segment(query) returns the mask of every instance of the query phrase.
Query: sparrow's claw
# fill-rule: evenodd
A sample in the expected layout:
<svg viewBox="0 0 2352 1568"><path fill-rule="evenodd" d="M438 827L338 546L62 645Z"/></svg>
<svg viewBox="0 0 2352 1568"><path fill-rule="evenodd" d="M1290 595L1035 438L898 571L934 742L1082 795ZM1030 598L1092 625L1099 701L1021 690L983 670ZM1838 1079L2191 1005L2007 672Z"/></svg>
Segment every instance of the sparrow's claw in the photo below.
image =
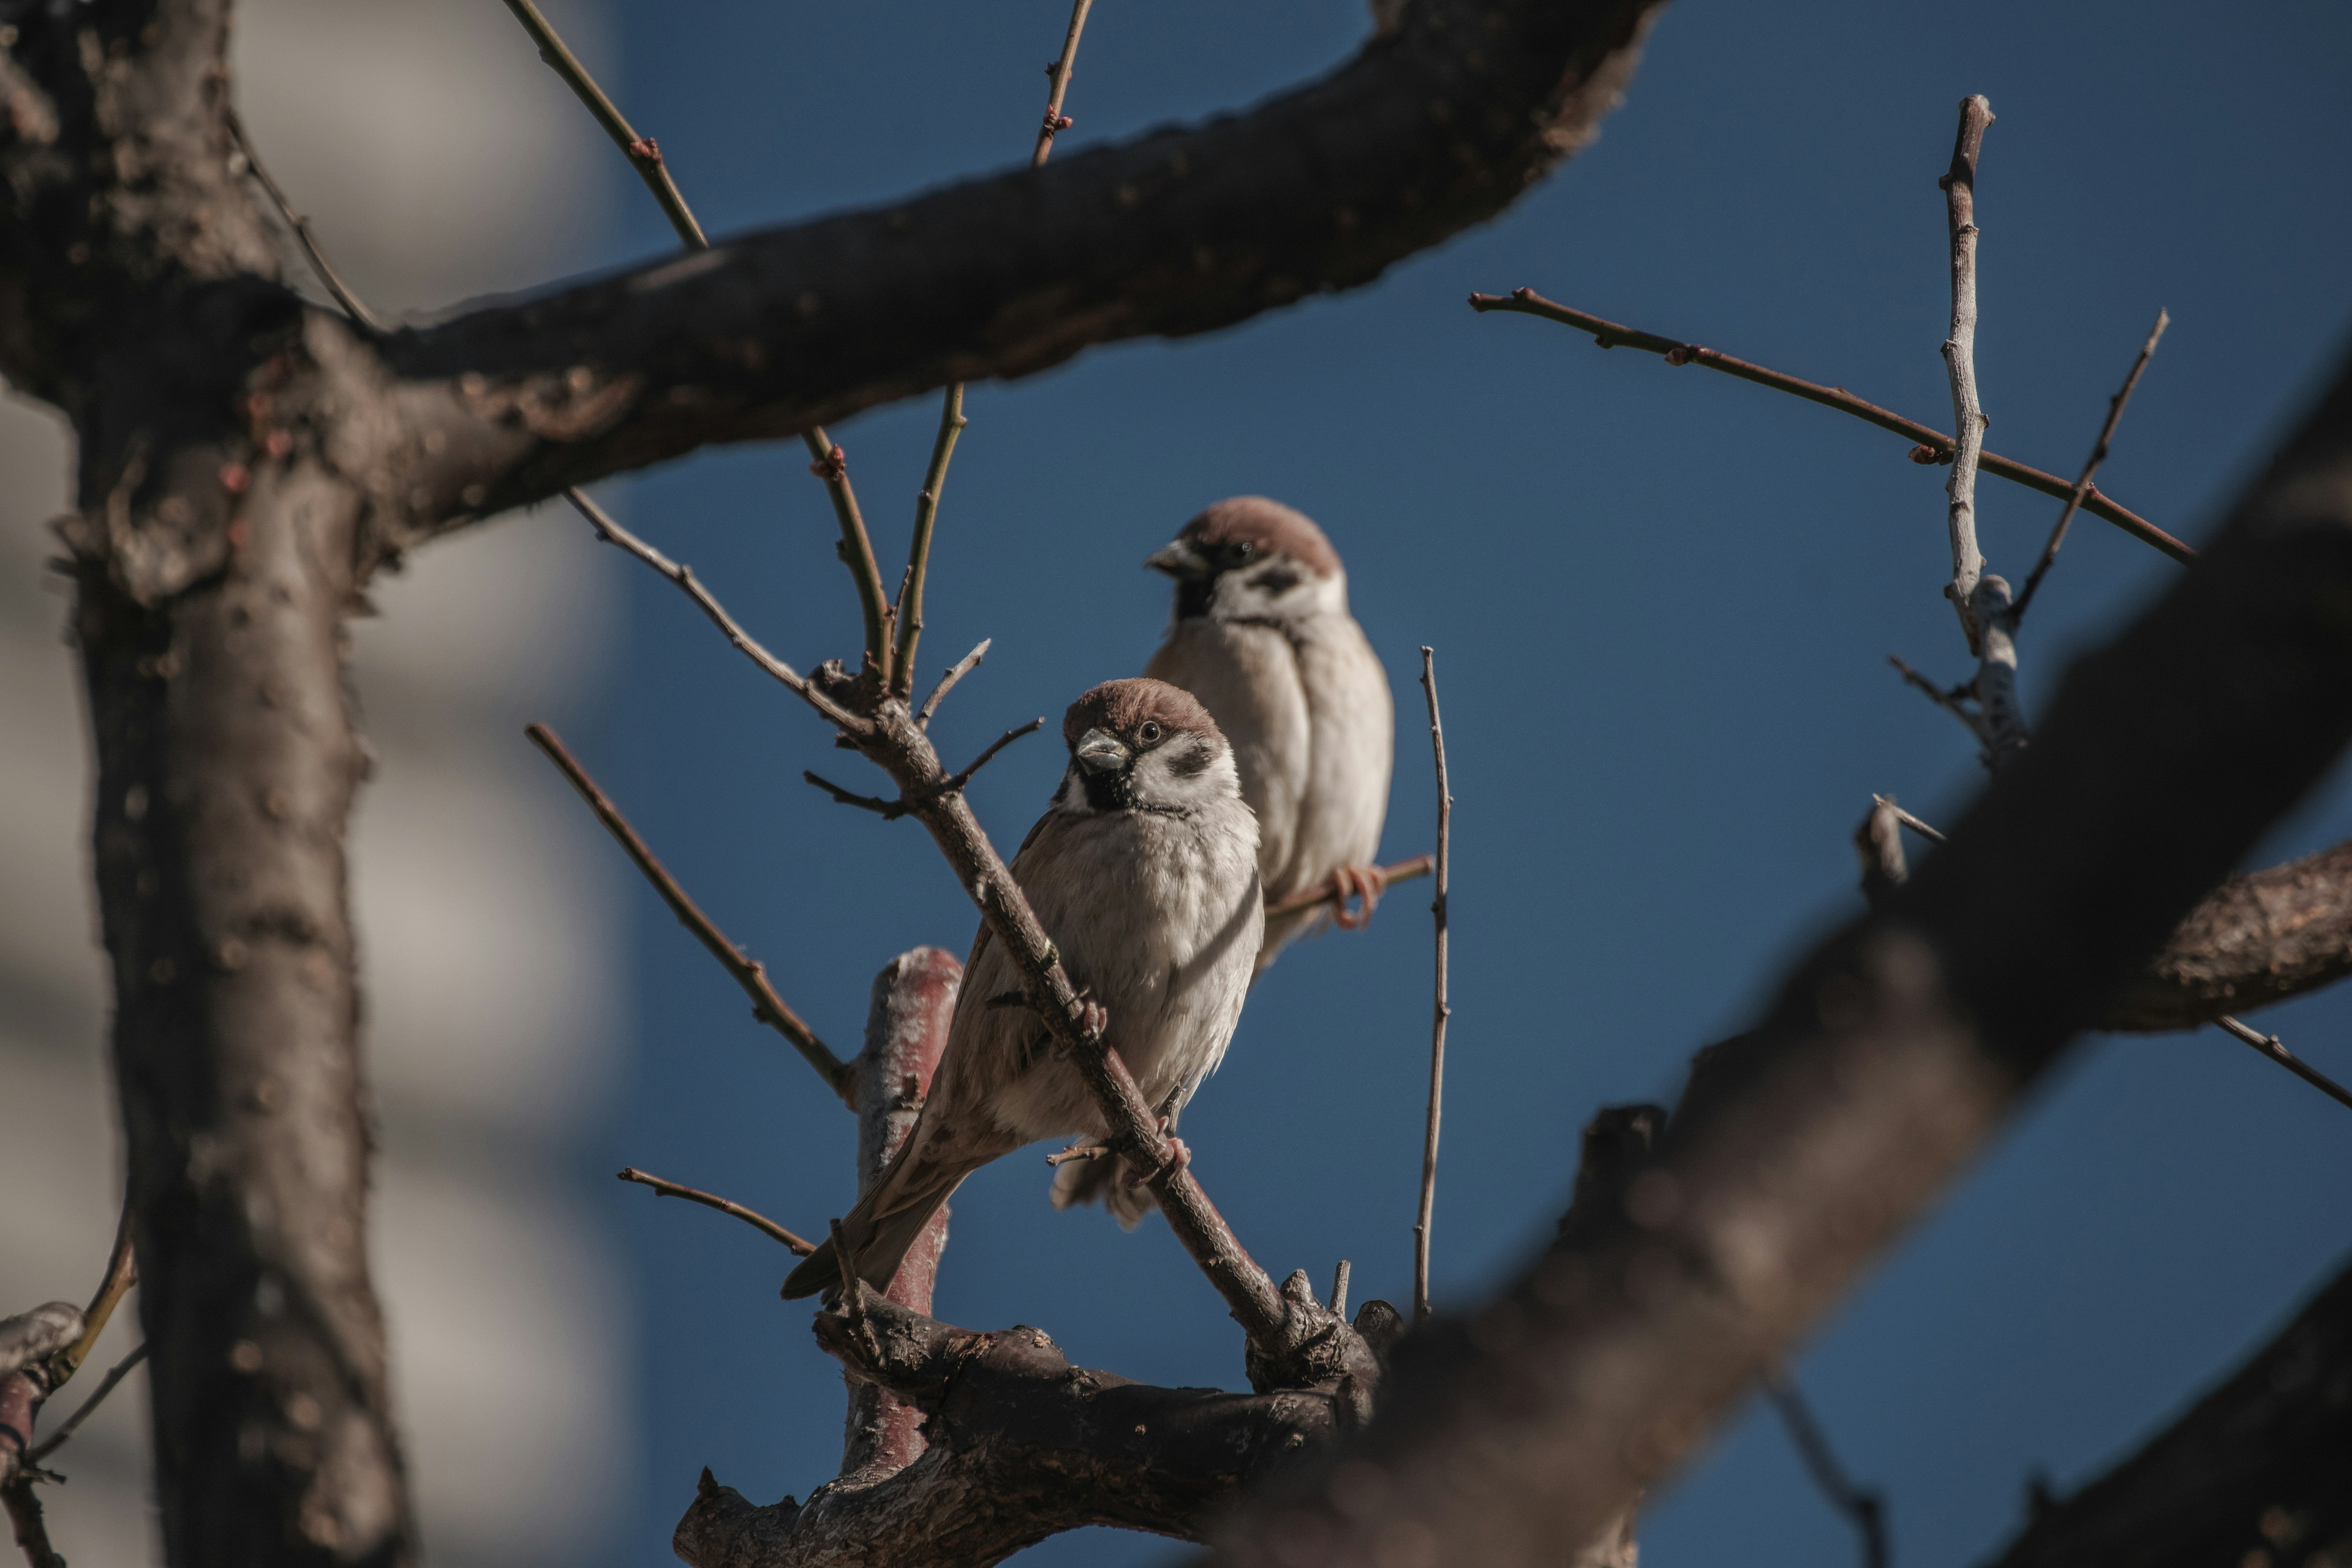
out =
<svg viewBox="0 0 2352 1568"><path fill-rule="evenodd" d="M1167 1132L1168 1117L1162 1116L1158 1119L1160 1129L1170 1149L1169 1159L1155 1171L1146 1172L1129 1163L1123 1173L1127 1185L1135 1186L1163 1175L1171 1175L1189 1167L1191 1156L1189 1149L1182 1140Z"/></svg>
<svg viewBox="0 0 2352 1568"><path fill-rule="evenodd" d="M1108 1016L1107 1008L1086 991L1080 991L1076 996L1080 1011L1080 1026L1082 1036L1090 1040L1100 1041L1107 1032Z"/></svg>
<svg viewBox="0 0 2352 1568"><path fill-rule="evenodd" d="M1360 930L1368 925L1385 889L1386 879L1381 868L1374 866L1343 866L1334 870L1333 879L1338 895L1334 901L1333 922L1341 930ZM1348 902L1352 898L1360 899L1360 908L1351 912Z"/></svg>

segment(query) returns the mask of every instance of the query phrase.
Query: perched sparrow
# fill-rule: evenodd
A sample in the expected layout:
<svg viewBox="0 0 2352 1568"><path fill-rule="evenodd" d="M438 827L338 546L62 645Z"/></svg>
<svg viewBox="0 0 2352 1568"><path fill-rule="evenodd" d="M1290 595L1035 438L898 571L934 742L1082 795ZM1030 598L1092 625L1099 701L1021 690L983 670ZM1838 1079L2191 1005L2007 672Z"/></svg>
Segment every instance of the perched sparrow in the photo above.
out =
<svg viewBox="0 0 2352 1568"><path fill-rule="evenodd" d="M1151 1105L1172 1125L1185 1102L1222 1058L1242 1010L1264 924L1255 822L1243 800L1231 748L1206 710L1185 691L1152 679L1126 679L1097 686L1069 707L1063 726L1072 760L1050 808L1031 831L1011 867L1075 985L1108 1012L1104 1040L1118 1052ZM1022 998L1016 964L983 923L973 947L932 1089L905 1144L841 1225L865 1280L886 1289L909 1245L957 1186L973 1170L1034 1140L1072 1135L1098 1141L1107 1131L1094 1100ZM805 1297L838 1284L841 1268L830 1241L795 1268L783 1288L786 1298Z"/></svg>
<svg viewBox="0 0 2352 1568"><path fill-rule="evenodd" d="M1308 890L1338 875L1374 899L1381 886L1372 867L1384 823L1393 752L1393 702L1382 667L1348 608L1345 570L1322 531L1302 513L1262 497L1239 497L1210 506L1146 563L1176 579L1172 624L1145 673L1192 692L1206 706L1233 744L1245 799L1259 818L1259 868L1270 902ZM1256 967L1269 965L1284 944L1328 916L1329 905L1269 918Z"/></svg>

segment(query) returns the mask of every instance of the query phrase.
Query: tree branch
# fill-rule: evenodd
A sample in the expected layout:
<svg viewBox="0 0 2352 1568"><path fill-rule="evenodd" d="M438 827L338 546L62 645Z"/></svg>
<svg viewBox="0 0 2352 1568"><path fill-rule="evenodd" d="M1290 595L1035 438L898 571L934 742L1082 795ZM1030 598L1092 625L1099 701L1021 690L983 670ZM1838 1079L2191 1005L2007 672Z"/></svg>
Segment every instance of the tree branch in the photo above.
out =
<svg viewBox="0 0 2352 1568"><path fill-rule="evenodd" d="M1990 1568L2082 1568L2085 1564L2131 1564L2135 1568L2206 1568L2211 1564L2265 1564L2274 1568L2322 1568L2352 1550L2352 1268L2326 1284L2283 1331L2158 1436L2098 1479L2062 1500L2045 1502Z"/></svg>
<svg viewBox="0 0 2352 1568"><path fill-rule="evenodd" d="M1983 413L1974 374L1973 351L1978 312L1975 265L1979 231L1973 217L1974 182L1982 138L1993 117L1987 100L1980 93L1962 100L1951 166L1937 184L1946 191L1950 252L1950 329L1942 347L1954 405L1955 446L1948 481L1948 524L1954 573L1947 595L1958 616L1972 653L1979 652L1984 625L1979 618L1976 590L1984 567L1975 529L1974 486L1988 418Z"/></svg>
<svg viewBox="0 0 2352 1568"><path fill-rule="evenodd" d="M1433 649L1425 646L1421 648L1423 669L1421 679L1426 696L1437 791L1437 847L1434 864L1436 883L1432 908L1434 926L1434 970L1431 1059L1422 1178L1414 1236L1413 1321L1424 1321L1431 1313L1429 1277L1433 1202L1440 1135L1446 1032L1451 1011L1448 996L1448 912L1450 822L1452 805L1438 694L1434 679Z"/></svg>
<svg viewBox="0 0 2352 1568"><path fill-rule="evenodd" d="M2109 410L2093 448L2074 486L2040 557L2030 572L2011 615L2012 626L2022 619L2038 588L2062 547L2074 515L2092 489L2095 473L2108 455L2110 446L2126 405L2170 321L2167 312L2160 309L2151 330L2118 392L2111 396Z"/></svg>
<svg viewBox="0 0 2352 1568"><path fill-rule="evenodd" d="M535 723L527 727L525 735L553 763L621 847L683 926L706 948L752 1001L754 1017L782 1034L842 1100L854 1108L852 1068L827 1047L775 990L761 962L747 957L684 890L614 805L547 725Z"/></svg>
<svg viewBox="0 0 2352 1568"><path fill-rule="evenodd" d="M1835 933L1796 968L1759 1028L1716 1049L1696 1070L1665 1138L1615 1211L1569 1237L1464 1325L1438 1322L1398 1347L1376 1416L1363 1433L1222 1527L1223 1562L1302 1567L1470 1560L1499 1568L1556 1561L1560 1542L1592 1540L1643 1488L1673 1470L1942 1190L2232 863L2330 770L2352 735L2352 650L2336 607L2352 595L2352 363L2347 364L2195 565L2116 639L2075 663L2032 749L1999 772L1951 837L1874 916Z"/></svg>
<svg viewBox="0 0 2352 1568"><path fill-rule="evenodd" d="M781 437L950 382L1034 374L1097 342L1212 331L1318 291L1359 287L1396 261L1498 213L1590 136L1629 78L1655 0L1422 0L1399 32L1375 39L1339 71L1248 111L856 213L753 235L526 302L499 305L393 336L383 351L416 431L444 437L396 489L423 496L381 520L387 548L624 469L644 467L712 443Z"/></svg>
<svg viewBox="0 0 2352 1568"><path fill-rule="evenodd" d="M742 1220L797 1255L804 1258L816 1250L815 1245L753 1210L719 1195L666 1180L630 1165L617 1172L617 1180L646 1186L657 1196L683 1199Z"/></svg>
<svg viewBox="0 0 2352 1568"><path fill-rule="evenodd" d="M1841 411L1913 440L1925 453L1915 452L1915 461L1949 462L1956 447L1952 437L1863 399L1842 388L1813 383L1705 347L1630 327L1558 303L1522 287L1506 297L1474 292L1468 299L1473 310L1526 314L1557 321L1592 334L1601 348L1624 346L1664 356L1674 365L1696 364ZM2182 563L2194 558L2192 548L2092 487L2086 487L2081 507ZM2072 496L2074 485L2063 478L1986 451L1979 458L1981 470L2061 500Z"/></svg>

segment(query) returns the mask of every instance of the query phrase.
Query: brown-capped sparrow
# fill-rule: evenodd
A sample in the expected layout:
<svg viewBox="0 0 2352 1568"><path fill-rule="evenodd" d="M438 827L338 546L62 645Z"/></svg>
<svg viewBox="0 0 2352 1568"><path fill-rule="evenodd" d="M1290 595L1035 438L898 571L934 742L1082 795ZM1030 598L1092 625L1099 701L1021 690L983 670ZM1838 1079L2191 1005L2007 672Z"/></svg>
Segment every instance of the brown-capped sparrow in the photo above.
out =
<svg viewBox="0 0 2352 1568"><path fill-rule="evenodd" d="M1373 866L1384 821L1393 755L1393 700L1381 665L1349 609L1345 571L1324 532L1297 510L1260 496L1221 500L1198 515L1145 563L1176 579L1171 626L1145 673L1191 691L1206 706L1233 744L1245 799L1258 816L1260 869L1270 903L1307 891L1334 879L1365 897L1362 916L1337 910L1340 925L1360 924L1382 888ZM1269 918L1256 967L1262 971L1286 943L1336 911L1327 903Z"/></svg>
<svg viewBox="0 0 2352 1568"><path fill-rule="evenodd" d="M1098 685L1069 707L1063 726L1071 761L1050 807L1026 837L1011 868L1074 984L1107 1012L1104 1036L1171 1131L1185 1102L1222 1059L1244 1005L1264 924L1255 820L1243 799L1232 750L1209 711L1181 689L1140 678ZM1035 1140L1069 1135L1099 1142L1106 1130L1094 1099L1021 996L1018 968L984 923L971 951L935 1081L905 1144L840 1225L863 1279L886 1289L908 1248L940 1206L971 1172ZM829 1240L791 1273L782 1293L798 1299L838 1285L841 1268ZM1149 1206L1149 1194L1121 1182L1104 1194L1129 1223Z"/></svg>

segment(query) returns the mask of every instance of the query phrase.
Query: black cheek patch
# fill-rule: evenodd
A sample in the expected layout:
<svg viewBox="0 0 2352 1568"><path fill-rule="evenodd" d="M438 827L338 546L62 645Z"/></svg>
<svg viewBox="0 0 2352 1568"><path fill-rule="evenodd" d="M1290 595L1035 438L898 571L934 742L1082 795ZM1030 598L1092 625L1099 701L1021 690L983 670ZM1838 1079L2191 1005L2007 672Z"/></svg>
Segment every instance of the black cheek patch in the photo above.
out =
<svg viewBox="0 0 2352 1568"><path fill-rule="evenodd" d="M1253 581L1253 586L1260 589L1270 597L1277 597L1297 585L1302 578L1297 571L1287 568L1276 568L1265 572Z"/></svg>
<svg viewBox="0 0 2352 1568"><path fill-rule="evenodd" d="M1210 768L1213 761L1213 749L1204 742L1196 740L1181 752L1171 755L1169 762L1171 772L1179 778L1191 779L1198 777Z"/></svg>

